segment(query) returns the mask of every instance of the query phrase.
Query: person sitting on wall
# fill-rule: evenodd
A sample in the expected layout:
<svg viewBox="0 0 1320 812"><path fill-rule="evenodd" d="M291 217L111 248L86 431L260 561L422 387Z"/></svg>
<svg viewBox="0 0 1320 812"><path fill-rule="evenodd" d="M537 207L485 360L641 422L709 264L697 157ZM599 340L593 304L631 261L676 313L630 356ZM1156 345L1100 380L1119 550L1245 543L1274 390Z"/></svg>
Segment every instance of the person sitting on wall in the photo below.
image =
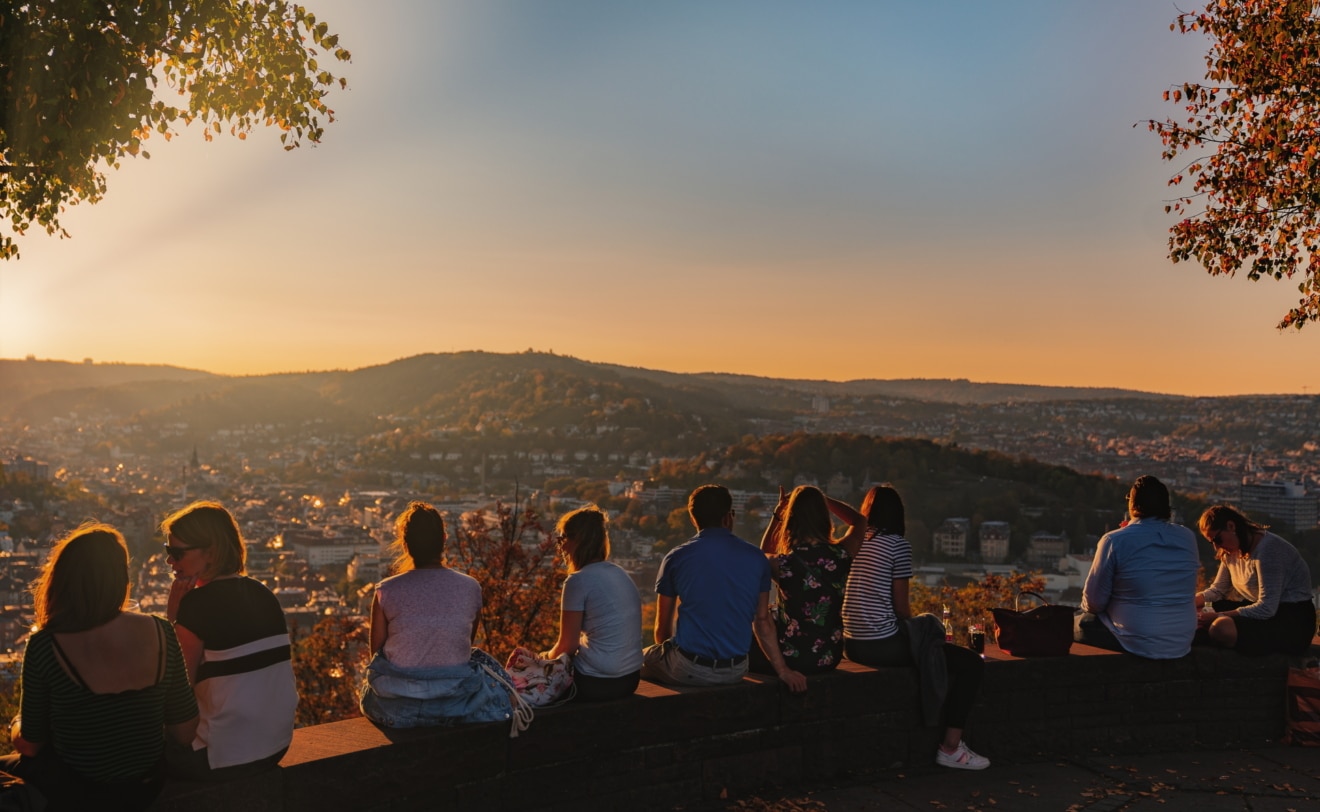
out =
<svg viewBox="0 0 1320 812"><path fill-rule="evenodd" d="M557 544L569 563L570 573L562 588L560 633L556 644L546 656L553 659L568 653L573 659L575 698L579 701L597 701L631 696L639 685L641 661L641 599L636 586L626 571L609 560L610 544L606 513L594 506L586 506L564 515L557 524Z"/></svg>
<svg viewBox="0 0 1320 812"><path fill-rule="evenodd" d="M482 587L473 577L445 566L444 556L447 534L443 517L433 505L414 500L395 522L393 575L378 583L372 605L369 638L373 654L359 697L363 715L382 727L407 728L514 719L515 731L526 727L520 718L513 718L513 692L501 664L474 644L482 607Z"/></svg>
<svg viewBox="0 0 1320 812"><path fill-rule="evenodd" d="M722 685L740 682L748 668L748 655L754 635L777 675L793 692L806 691L806 677L788 668L778 647L776 626L769 613L770 564L760 549L733 534L734 513L730 491L721 485L705 485L693 491L688 502L689 516L699 532L692 539L667 553L657 576L657 608L654 644L644 651L642 678L657 682L685 685Z"/></svg>
<svg viewBox="0 0 1320 812"><path fill-rule="evenodd" d="M1169 489L1155 476L1138 477L1128 495L1130 520L1126 525L1101 537L1083 591L1082 607L1085 612L1077 617L1074 640L1085 644L1116 651L1124 651L1151 659L1174 659L1188 654L1198 625L1194 603L1200 563L1192 530L1172 523Z"/></svg>
<svg viewBox="0 0 1320 812"><path fill-rule="evenodd" d="M1207 630L1210 643L1247 654L1281 653L1293 656L1306 655L1316 631L1316 611L1311 595L1311 579L1308 565L1294 546L1229 505L1220 504L1208 508L1200 518L1199 527L1202 534L1214 547L1220 566L1211 586L1194 597L1198 610L1208 604L1215 610L1198 615L1199 624Z"/></svg>
<svg viewBox="0 0 1320 812"><path fill-rule="evenodd" d="M795 488L788 497L780 487L779 498L760 545L771 564L771 574L779 590L778 605L771 608L777 629L779 649L789 667L804 674L824 673L834 669L844 656L844 630L841 610L850 566L868 527L866 517L846 504L827 496L816 487L806 485ZM750 651L753 672L774 673L768 661L756 650ZM848 531L837 539L832 537L832 513L848 523Z"/></svg>

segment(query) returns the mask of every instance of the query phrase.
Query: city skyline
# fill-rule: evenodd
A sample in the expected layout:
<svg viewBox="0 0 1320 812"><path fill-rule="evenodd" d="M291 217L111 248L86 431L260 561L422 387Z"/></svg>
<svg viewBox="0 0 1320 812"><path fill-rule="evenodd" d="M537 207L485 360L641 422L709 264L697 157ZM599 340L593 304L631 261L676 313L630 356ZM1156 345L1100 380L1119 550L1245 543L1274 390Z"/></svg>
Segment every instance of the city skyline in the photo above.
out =
<svg viewBox="0 0 1320 812"><path fill-rule="evenodd" d="M1202 77L1206 39L1169 32L1176 6L1137 0L1085 7L1031 0L925 8L895 3L839 3L823 9L748 2L630 7L577 1L557 4L316 0L308 5L355 55L342 70L351 87L328 98L337 115L321 146L282 153L272 132L204 144L196 127L110 174L106 200L65 214L70 241L32 233L20 240L21 260L0 264L0 357L167 364L228 374L355 368L429 352L546 350L594 361L682 372L710 371L805 379L963 378L981 382L1124 388L1173 394L1317 393L1320 328L1280 333L1273 326L1296 299L1296 284L1212 278L1198 266L1167 261L1166 179L1179 168L1159 161L1160 141L1141 122L1179 112L1160 98L1166 87Z"/></svg>

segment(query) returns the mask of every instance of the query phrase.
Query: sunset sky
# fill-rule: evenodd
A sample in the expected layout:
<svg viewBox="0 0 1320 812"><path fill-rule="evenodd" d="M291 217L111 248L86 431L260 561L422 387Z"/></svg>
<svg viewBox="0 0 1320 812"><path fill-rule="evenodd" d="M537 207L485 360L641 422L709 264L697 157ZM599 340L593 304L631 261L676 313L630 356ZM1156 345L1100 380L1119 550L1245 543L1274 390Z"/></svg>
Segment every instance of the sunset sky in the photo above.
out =
<svg viewBox="0 0 1320 812"><path fill-rule="evenodd" d="M21 260L0 264L0 357L164 363L231 374L360 367L425 352L551 350L589 360L680 371L723 371L794 378L968 378L976 381L1118 387L1182 394L1320 393L1320 325L1281 334L1273 327L1297 298L1296 284L1218 278L1166 259L1168 175L1158 138L1136 123L1177 112L1160 98L1167 86L1202 77L1206 40L1169 31L1178 9L1166 0L1017 0L625 3L580 1L305 0L355 57L340 69L351 87L329 98L338 116L320 146L284 153L272 132L204 144L198 130L148 143L152 156L110 174L106 200L68 212L69 241L32 234L20 241Z"/></svg>

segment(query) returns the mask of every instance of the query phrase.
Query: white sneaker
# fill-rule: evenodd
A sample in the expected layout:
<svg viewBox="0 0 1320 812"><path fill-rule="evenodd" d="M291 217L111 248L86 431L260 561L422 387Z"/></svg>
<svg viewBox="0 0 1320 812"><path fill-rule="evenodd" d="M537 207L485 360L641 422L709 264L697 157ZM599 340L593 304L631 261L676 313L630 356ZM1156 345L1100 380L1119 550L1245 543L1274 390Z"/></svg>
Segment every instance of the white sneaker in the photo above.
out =
<svg viewBox="0 0 1320 812"><path fill-rule="evenodd" d="M969 749L964 742L960 742L956 750L952 753L947 753L941 748L937 748L936 763L941 766L955 769L972 770L981 770L987 768L990 764L989 759L977 754Z"/></svg>

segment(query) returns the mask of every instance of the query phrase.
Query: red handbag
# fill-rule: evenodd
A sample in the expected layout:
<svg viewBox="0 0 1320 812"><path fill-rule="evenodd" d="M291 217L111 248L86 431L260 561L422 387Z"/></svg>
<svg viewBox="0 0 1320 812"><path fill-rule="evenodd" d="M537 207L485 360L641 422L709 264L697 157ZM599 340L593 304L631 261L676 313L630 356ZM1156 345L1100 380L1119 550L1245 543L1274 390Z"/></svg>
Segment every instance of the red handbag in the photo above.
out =
<svg viewBox="0 0 1320 812"><path fill-rule="evenodd" d="M995 624L996 642L1000 649L1016 657L1055 656L1068 655L1074 638L1074 618L1076 609L1070 606L1050 604L1040 594L1032 592L1021 592L1016 603L1020 605L1021 596L1029 596L1041 601L1041 605L1025 611L1003 608L992 608Z"/></svg>

